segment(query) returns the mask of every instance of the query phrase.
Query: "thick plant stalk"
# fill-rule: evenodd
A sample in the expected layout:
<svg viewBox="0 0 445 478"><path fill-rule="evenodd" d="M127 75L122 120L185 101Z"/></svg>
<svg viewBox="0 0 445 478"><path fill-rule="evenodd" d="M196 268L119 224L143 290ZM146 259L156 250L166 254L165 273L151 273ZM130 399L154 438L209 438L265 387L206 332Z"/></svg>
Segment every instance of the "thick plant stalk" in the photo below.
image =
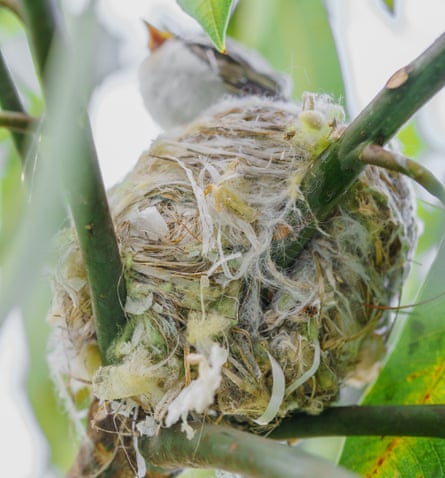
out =
<svg viewBox="0 0 445 478"><path fill-rule="evenodd" d="M162 430L156 438L140 440L140 450L143 456L153 464L163 466L188 465L206 467L220 467L227 470L255 477L294 476L342 476L345 472L340 469L323 470L325 463L298 450L286 448L281 445L275 446L268 440L231 429L206 425L198 429L192 441L180 440L181 436L176 430ZM325 436L351 436L370 435L434 437L445 438L445 433L442 426L445 415L445 407L440 405L364 406L334 407L317 416L302 414L283 421L281 425L269 435L270 438L282 440L286 439Z"/></svg>
<svg viewBox="0 0 445 478"><path fill-rule="evenodd" d="M177 429L163 429L156 437L141 439L139 449L143 457L152 464L164 467L179 467L183 466L222 469L254 478L308 478L328 476L332 478L340 478L357 477L353 473L337 467L319 457L315 457L301 450L281 444L275 443L270 440L231 428L211 425L203 425L197 427L195 435L191 440L185 439L184 435Z"/></svg>
<svg viewBox="0 0 445 478"><path fill-rule="evenodd" d="M126 320L123 310L123 305L125 301L125 284L117 241L99 168L93 145L86 140L91 134L86 118L84 125L85 133L79 132L79 140L83 142L75 176L70 178L71 167L62 172L67 200L71 211L88 277L99 348L103 362L108 363L107 351L110 345L119 334Z"/></svg>
<svg viewBox="0 0 445 478"><path fill-rule="evenodd" d="M386 406L358 406L334 407L324 410L320 415L312 416L305 414L300 414L283 421L269 436L275 439L303 438L325 436L365 436L369 435L382 436L405 436L445 438L445 430L443 426L445 418L445 405L388 405Z"/></svg>
<svg viewBox="0 0 445 478"><path fill-rule="evenodd" d="M404 123L445 85L445 34L442 34L433 44L413 61L393 74L384 87L371 102L346 129L341 137L322 153L308 170L301 184L301 191L305 199L297 206L306 213L306 220L299 232L299 239L284 245L286 252L275 259L278 265L285 268L292 264L306 243L317 229L317 223L327 218L334 207L338 204L342 197L365 167L365 163L359 159L359 154L367 144L383 145L390 140Z"/></svg>
<svg viewBox="0 0 445 478"><path fill-rule="evenodd" d="M35 59L40 69L42 76L45 76L51 48L55 36L59 42L62 41L62 32L60 22L61 17L58 11L54 0L22 0L22 5L25 21L28 27L28 31L30 39L31 46L35 56Z"/></svg>
<svg viewBox="0 0 445 478"><path fill-rule="evenodd" d="M186 438L179 425L169 429L159 429L154 437L138 437L129 433L134 427L134 418L105 412L105 408L95 400L90 407L87 432L88 438L83 442L76 460L68 474L68 478L76 478L80 476L99 476L103 478L117 478L139 476L150 478L168 478L176 476L175 470L186 467L222 469L253 478L312 478L317 477L352 478L356 475L325 460L298 449L228 427L203 424L196 424L194 437L190 439Z"/></svg>
<svg viewBox="0 0 445 478"><path fill-rule="evenodd" d="M66 137L62 147L69 151L77 151L75 158L60 151L60 158L64 159L59 168L61 188L65 193L75 226L88 276L99 347L103 363L108 363L107 351L111 343L118 335L126 320L122 305L126 297L125 283L122 279L122 266L116 237L108 205L104 186L99 167L88 120L86 114L86 104L82 99L89 88L86 71L92 71L92 54L86 39L93 41L94 25L86 23L94 20L87 15L83 25L84 31L78 33L78 43L75 51L69 52L58 42L59 49L55 58L55 70L57 77L53 76L54 88L44 81L44 92L47 96L49 123L54 126L49 131L50 140L55 142L56 129L61 129L57 133L57 138ZM37 62L40 69L41 77L45 76L53 38L59 39L60 35L56 22L57 15L54 4L49 0L23 0L24 8L35 49ZM61 80L63 76L60 72L62 67L70 78L65 85ZM66 105L66 97L74 98Z"/></svg>

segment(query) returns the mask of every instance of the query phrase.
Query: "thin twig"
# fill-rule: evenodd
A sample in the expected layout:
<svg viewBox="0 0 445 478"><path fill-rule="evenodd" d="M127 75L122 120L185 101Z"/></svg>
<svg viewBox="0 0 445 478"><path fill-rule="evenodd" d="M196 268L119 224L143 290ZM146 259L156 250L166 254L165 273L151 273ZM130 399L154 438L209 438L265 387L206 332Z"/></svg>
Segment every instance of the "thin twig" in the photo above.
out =
<svg viewBox="0 0 445 478"><path fill-rule="evenodd" d="M0 111L0 127L6 128L14 132L24 133L28 133L31 128L35 126L37 119L33 117L23 113L10 111Z"/></svg>
<svg viewBox="0 0 445 478"><path fill-rule="evenodd" d="M0 104L4 110L14 111L18 113L26 114L26 113L6 64L5 60L1 51L0 52ZM12 137L17 150L24 165L25 161L26 137L22 134L16 131L12 132Z"/></svg>
<svg viewBox="0 0 445 478"><path fill-rule="evenodd" d="M374 165L403 174L411 178L424 188L431 194L440 200L445 206L445 188L440 182L430 171L420 164L399 154L389 151L378 145L368 145L364 146L359 156L360 160L367 164Z"/></svg>
<svg viewBox="0 0 445 478"><path fill-rule="evenodd" d="M284 420L269 436L275 439L285 439L327 436L405 436L445 438L445 429L443 425L445 418L445 405L387 405L383 406L358 406L332 407L327 409L317 416L313 416L302 413Z"/></svg>
<svg viewBox="0 0 445 478"><path fill-rule="evenodd" d="M113 340L117 338L126 321L122 306L126 296L126 288L117 240L98 163L86 110L87 101L83 99L89 90L88 71L92 71L93 53L91 47L95 40L94 36L95 26L92 13L87 14L80 20L76 40L76 50L70 51L64 46L56 19L60 16L56 10L56 5L49 0L23 0L23 5L35 51L37 64L43 81L43 88L48 107L47 116L50 126L47 140L55 144L54 148L62 147L71 153L66 155L60 150L60 188L64 193L71 211L88 277L99 348L104 365L109 362L107 351ZM50 91L46 75L46 68L50 59L50 50L53 39L57 40L54 64L60 68ZM74 158L72 151L77 151ZM62 145L61 137L65 138ZM70 110L66 111L68 103ZM67 164L67 157L71 162Z"/></svg>
<svg viewBox="0 0 445 478"><path fill-rule="evenodd" d="M0 7L3 7L9 10L14 14L23 22L24 22L24 20L23 13L19 4L16 0L0 0Z"/></svg>

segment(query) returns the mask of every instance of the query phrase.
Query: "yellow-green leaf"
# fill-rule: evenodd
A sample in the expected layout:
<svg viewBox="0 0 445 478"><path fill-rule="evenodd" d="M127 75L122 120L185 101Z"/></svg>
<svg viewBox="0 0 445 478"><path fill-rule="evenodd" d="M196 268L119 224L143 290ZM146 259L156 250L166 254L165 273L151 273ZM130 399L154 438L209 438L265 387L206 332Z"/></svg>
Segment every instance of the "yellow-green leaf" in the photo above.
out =
<svg viewBox="0 0 445 478"><path fill-rule="evenodd" d="M225 38L228 22L230 17L233 0L177 0L177 2L184 11L197 20L207 33L214 44L219 51L225 51Z"/></svg>
<svg viewBox="0 0 445 478"><path fill-rule="evenodd" d="M445 302L443 273L445 265L445 240L441 246L418 298L419 305L414 308L408 318L398 317L406 322L395 346L375 384L365 397L363 404L438 404L445 403ZM347 438L340 460L342 465L359 473L364 477L383 478L409 478L413 477L434 478L445 476L445 440L425 438L386 437Z"/></svg>

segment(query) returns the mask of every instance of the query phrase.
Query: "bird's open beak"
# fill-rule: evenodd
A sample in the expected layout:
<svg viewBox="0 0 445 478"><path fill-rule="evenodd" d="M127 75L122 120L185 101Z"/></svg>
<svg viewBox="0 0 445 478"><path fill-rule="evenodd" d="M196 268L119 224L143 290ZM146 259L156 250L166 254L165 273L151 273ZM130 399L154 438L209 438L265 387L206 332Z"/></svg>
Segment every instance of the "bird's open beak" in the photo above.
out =
<svg viewBox="0 0 445 478"><path fill-rule="evenodd" d="M149 40L148 45L149 49L153 52L158 48L167 40L173 37L174 35L167 31L163 31L156 28L147 21L143 20L144 23L149 33Z"/></svg>

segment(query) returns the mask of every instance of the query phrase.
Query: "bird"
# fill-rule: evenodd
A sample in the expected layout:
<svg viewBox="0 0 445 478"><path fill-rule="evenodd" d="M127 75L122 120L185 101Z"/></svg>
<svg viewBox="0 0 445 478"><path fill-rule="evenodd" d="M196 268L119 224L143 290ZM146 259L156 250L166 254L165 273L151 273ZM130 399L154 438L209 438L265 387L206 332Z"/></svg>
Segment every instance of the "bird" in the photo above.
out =
<svg viewBox="0 0 445 478"><path fill-rule="evenodd" d="M141 64L138 71L139 87L145 107L159 126L166 130L182 125L196 118L207 109L221 100L231 96L237 97L251 95L265 96L287 101L291 98L292 82L289 76L278 72L258 53L245 47L231 38L226 38L226 52L218 51L203 32L187 36L179 36L167 31L160 30L145 21L149 35L149 49L151 53Z"/></svg>

